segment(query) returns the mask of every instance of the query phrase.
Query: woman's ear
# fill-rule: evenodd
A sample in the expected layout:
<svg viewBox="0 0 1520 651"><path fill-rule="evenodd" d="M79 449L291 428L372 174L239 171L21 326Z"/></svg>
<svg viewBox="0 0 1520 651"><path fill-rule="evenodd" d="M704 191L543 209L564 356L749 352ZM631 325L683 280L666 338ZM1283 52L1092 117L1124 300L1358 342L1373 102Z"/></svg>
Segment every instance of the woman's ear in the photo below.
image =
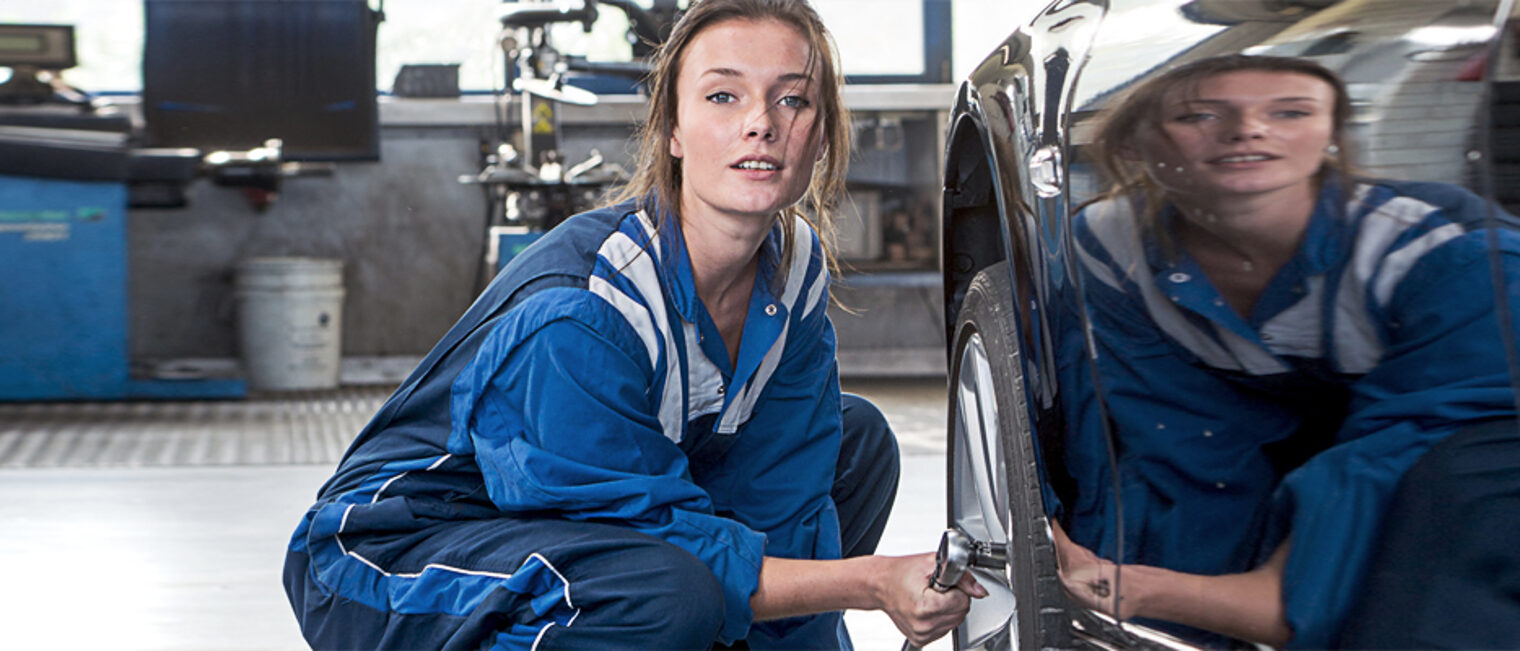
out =
<svg viewBox="0 0 1520 651"><path fill-rule="evenodd" d="M680 130L679 126L672 127L669 143L669 154L676 159L680 159L684 156L681 140Z"/></svg>

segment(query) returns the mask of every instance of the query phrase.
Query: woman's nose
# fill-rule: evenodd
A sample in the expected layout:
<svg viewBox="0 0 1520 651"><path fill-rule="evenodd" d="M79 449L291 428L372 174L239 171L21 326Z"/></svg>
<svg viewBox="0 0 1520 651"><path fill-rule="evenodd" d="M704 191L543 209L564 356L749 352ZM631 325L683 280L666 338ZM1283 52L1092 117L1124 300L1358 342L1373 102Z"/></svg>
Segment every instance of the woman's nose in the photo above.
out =
<svg viewBox="0 0 1520 651"><path fill-rule="evenodd" d="M1268 128L1264 121L1253 116L1241 116L1234 121L1229 132L1229 139L1233 141L1258 139L1265 136Z"/></svg>
<svg viewBox="0 0 1520 651"><path fill-rule="evenodd" d="M775 120L772 112L769 107L763 107L750 115L744 126L744 138L758 138L769 141L774 140L776 136Z"/></svg>

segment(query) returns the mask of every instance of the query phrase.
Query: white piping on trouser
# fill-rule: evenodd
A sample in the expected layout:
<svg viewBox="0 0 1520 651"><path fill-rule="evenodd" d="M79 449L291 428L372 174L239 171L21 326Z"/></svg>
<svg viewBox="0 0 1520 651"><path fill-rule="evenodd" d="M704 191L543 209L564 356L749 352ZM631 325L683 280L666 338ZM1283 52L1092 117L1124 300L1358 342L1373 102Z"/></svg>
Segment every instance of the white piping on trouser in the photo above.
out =
<svg viewBox="0 0 1520 651"><path fill-rule="evenodd" d="M413 471L405 471L394 476L385 482L377 489L375 494L371 501L371 504L376 503L384 492L391 484ZM453 454L445 454L436 461L423 470L424 472L433 470L450 458ZM341 523L339 531L341 534L342 528Z"/></svg>
<svg viewBox="0 0 1520 651"><path fill-rule="evenodd" d="M570 582L548 559L538 553L533 553L528 558L537 558L552 572L559 578L563 586L565 604L576 611L564 625L566 627L573 625L581 612L579 608L574 606L570 594ZM535 639L531 649L536 650L548 630L556 624L552 621L541 629Z"/></svg>
<svg viewBox="0 0 1520 651"><path fill-rule="evenodd" d="M346 507L338 529L333 536L340 550L346 555L350 554L341 540L341 535L346 527L348 517L355 505L351 504ZM385 490L393 483L412 471L405 471L394 476L384 482L376 491L370 502L372 504L376 503ZM424 471L432 471L453 456L451 454L445 454L427 467ZM362 557L355 554L354 556L366 564L380 571L380 568Z"/></svg>
<svg viewBox="0 0 1520 651"><path fill-rule="evenodd" d="M333 537L339 548L344 554L348 553L341 539L341 534L346 525L348 517L354 505L351 504L346 506L337 532L333 536Z"/></svg>
<svg viewBox="0 0 1520 651"><path fill-rule="evenodd" d="M542 640L550 628L556 625L555 623L551 621L542 628L536 636L531 647L532 650L536 651L539 647Z"/></svg>
<svg viewBox="0 0 1520 651"><path fill-rule="evenodd" d="M576 615L572 617L571 622L573 622L575 617L579 615L579 609L574 606L570 594L570 582L547 558L536 552L531 554L527 558L537 558L552 572L560 579L564 588L564 597L566 605L576 610Z"/></svg>
<svg viewBox="0 0 1520 651"><path fill-rule="evenodd" d="M419 572L394 574L383 569L368 559L355 552L345 552L345 554L374 569L385 577L416 578L431 569L473 576L481 576L506 580L511 579L514 574L473 570L433 563L427 564ZM523 561L524 566L529 560L537 559L561 581L564 603L575 612L563 626L568 627L574 624L581 613L580 609L574 606L570 592L570 581L549 560L539 553L534 552ZM535 638L532 648L536 649L547 631L557 623L551 621L539 631Z"/></svg>

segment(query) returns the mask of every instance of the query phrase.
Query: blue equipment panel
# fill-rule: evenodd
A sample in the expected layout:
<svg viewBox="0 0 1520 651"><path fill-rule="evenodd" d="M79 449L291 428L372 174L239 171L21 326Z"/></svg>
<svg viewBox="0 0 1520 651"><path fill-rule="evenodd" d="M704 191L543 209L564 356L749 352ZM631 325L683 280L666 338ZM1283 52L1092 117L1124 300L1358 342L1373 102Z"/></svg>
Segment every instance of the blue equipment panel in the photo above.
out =
<svg viewBox="0 0 1520 651"><path fill-rule="evenodd" d="M493 240L495 263L495 271L499 272L514 258L543 235L543 231L530 230L524 227L508 226L491 227L490 236Z"/></svg>
<svg viewBox="0 0 1520 651"><path fill-rule="evenodd" d="M0 282L0 396L10 399L38 399L84 397L113 397L122 392L128 376L127 346L125 214L127 188L124 182L80 181L0 176L0 267L5 277Z"/></svg>
<svg viewBox="0 0 1520 651"><path fill-rule="evenodd" d="M80 399L240 397L246 394L246 382L237 378L174 380L138 379L131 378L128 346L126 214L128 185L123 181L87 181L0 175L0 322L0 400L61 400Z"/></svg>

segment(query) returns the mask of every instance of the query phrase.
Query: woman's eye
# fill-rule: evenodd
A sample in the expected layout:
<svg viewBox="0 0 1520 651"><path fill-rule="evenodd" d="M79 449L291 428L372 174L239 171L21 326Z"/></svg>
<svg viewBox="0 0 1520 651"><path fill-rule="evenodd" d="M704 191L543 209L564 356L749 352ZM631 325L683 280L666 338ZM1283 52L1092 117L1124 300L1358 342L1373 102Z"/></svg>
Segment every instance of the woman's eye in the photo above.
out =
<svg viewBox="0 0 1520 651"><path fill-rule="evenodd" d="M1175 117L1174 121L1185 124L1192 124L1214 119L1216 116L1210 113L1198 112L1179 115Z"/></svg>
<svg viewBox="0 0 1520 651"><path fill-rule="evenodd" d="M706 96L706 100L716 103L728 103L733 101L737 98L730 93L723 91L717 91Z"/></svg>
<svg viewBox="0 0 1520 651"><path fill-rule="evenodd" d="M1293 109L1283 110L1276 113L1278 117L1293 119L1303 118L1312 115L1309 111Z"/></svg>
<svg viewBox="0 0 1520 651"><path fill-rule="evenodd" d="M810 101L804 97L794 95L790 95L780 99L778 103L789 108L798 109L806 108L811 105Z"/></svg>

